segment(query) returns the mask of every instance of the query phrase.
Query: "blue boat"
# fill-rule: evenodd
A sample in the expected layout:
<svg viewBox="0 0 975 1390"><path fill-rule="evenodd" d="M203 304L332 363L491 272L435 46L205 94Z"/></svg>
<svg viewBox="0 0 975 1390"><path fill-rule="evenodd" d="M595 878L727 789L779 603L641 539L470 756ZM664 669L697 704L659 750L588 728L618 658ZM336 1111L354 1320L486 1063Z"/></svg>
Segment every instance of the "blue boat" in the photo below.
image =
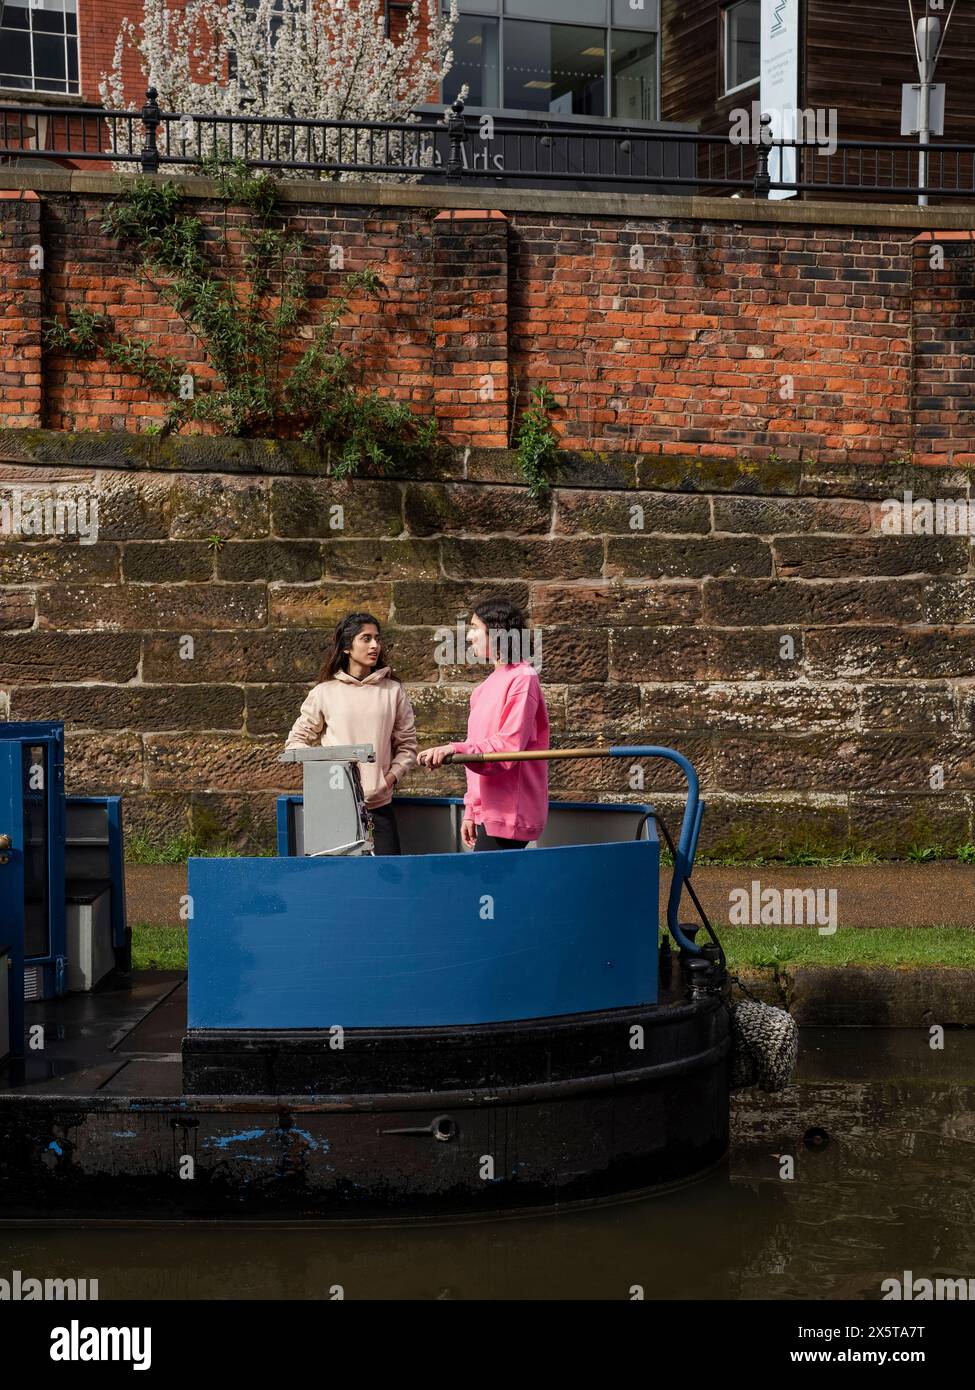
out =
<svg viewBox="0 0 975 1390"><path fill-rule="evenodd" d="M129 975L119 798L65 798L61 724L0 725L0 803L10 828L0 836L0 964L6 964L10 1056L0 1069L0 1215L41 1211L75 1215L268 1213L332 1218L548 1208L655 1190L691 1180L721 1163L727 1152L734 1020L723 953L690 883L703 810L695 769L680 752L656 746L629 746L500 756L607 757L672 763L686 777L687 797L676 841L652 804L552 803L544 834L528 850L476 855L461 848L462 802L452 797L396 797L403 855L373 857L357 766L372 750L301 749L305 793L278 799L278 857L190 859L188 869L188 1002L179 976ZM664 923L658 918L662 842L673 863ZM40 762L47 770L38 800L27 773ZM33 1057L27 1040L40 1027L47 1050ZM680 921L685 897L697 908L700 924Z"/></svg>
<svg viewBox="0 0 975 1390"><path fill-rule="evenodd" d="M302 1177L326 1208L512 1207L584 1200L685 1181L719 1163L727 1150L731 1032L723 952L715 938L703 945L678 921L703 815L695 769L679 751L653 746L623 746L594 750L553 750L546 755L669 760L685 774L688 790L667 905L668 938L661 946L658 917L662 822L651 804L552 803L545 833L527 850L487 855L459 852L462 803L458 798L396 798L403 854L394 858L358 854L363 832L353 809L330 833L342 853L310 849L303 805L322 805L321 785L342 766L335 749L302 750L306 795L279 800L279 858L191 859L188 1030L182 1050L187 1095L285 1095L305 1106Z"/></svg>

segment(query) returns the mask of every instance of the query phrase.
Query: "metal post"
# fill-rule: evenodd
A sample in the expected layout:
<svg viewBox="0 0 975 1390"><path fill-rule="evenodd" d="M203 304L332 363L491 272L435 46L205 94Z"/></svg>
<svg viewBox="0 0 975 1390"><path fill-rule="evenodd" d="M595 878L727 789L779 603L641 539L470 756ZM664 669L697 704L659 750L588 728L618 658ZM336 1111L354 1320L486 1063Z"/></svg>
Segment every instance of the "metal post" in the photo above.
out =
<svg viewBox="0 0 975 1390"><path fill-rule="evenodd" d="M452 105L451 113L447 118L447 124L449 144L449 153L446 174L447 179L451 180L461 177L465 169L464 150L467 139L464 111L464 102L459 96Z"/></svg>
<svg viewBox="0 0 975 1390"><path fill-rule="evenodd" d="M142 118L145 128L146 136L145 143L141 152L141 166L143 173L152 174L158 173L160 162L156 139L156 130L161 120L161 112L156 100L158 93L156 88L150 86L146 93L147 100L142 109Z"/></svg>
<svg viewBox="0 0 975 1390"><path fill-rule="evenodd" d="M919 120L919 142L921 149L919 156L919 187L923 190L927 183L927 155L924 148L930 144L930 105L931 83L923 78L920 85ZM927 206L929 202L927 194L921 191L918 198L918 206Z"/></svg>
<svg viewBox="0 0 975 1390"><path fill-rule="evenodd" d="M930 145L931 126L931 96L937 64L941 54L957 1L953 0L943 30L939 19L928 16L915 21L912 0L908 0L919 78L918 129L920 150L919 155L919 189L918 206L928 206L929 199L925 191L928 179L928 158L926 147Z"/></svg>
<svg viewBox="0 0 975 1390"><path fill-rule="evenodd" d="M770 195L771 182L769 170L769 145L767 141L771 131L772 117L767 113L763 113L761 117L760 137L757 154L757 166L753 184L753 196L757 199L769 199Z"/></svg>

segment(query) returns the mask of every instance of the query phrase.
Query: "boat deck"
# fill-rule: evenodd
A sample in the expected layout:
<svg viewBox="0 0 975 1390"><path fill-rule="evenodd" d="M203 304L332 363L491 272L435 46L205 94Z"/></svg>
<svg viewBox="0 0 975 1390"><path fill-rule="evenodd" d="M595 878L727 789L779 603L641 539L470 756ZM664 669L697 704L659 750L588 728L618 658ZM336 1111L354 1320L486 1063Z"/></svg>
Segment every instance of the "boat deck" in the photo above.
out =
<svg viewBox="0 0 975 1390"><path fill-rule="evenodd" d="M187 1030L187 972L148 970L110 976L92 993L70 993L57 998L29 1002L24 1008L28 1039L35 1026L43 1027L43 1047L28 1050L25 1059L0 1061L0 1097L147 1097L184 1099L181 1043ZM684 986L678 969L660 992L660 1005L674 1005L684 999Z"/></svg>
<svg viewBox="0 0 975 1390"><path fill-rule="evenodd" d="M43 1047L28 1051L25 1061L0 1061L0 1095L58 1095L181 1096L182 1088L181 1040L186 1030L187 973L179 971L139 971L126 976L114 976L93 993L70 993L59 998L27 1003L25 1011L28 1034L36 1024L44 1027Z"/></svg>

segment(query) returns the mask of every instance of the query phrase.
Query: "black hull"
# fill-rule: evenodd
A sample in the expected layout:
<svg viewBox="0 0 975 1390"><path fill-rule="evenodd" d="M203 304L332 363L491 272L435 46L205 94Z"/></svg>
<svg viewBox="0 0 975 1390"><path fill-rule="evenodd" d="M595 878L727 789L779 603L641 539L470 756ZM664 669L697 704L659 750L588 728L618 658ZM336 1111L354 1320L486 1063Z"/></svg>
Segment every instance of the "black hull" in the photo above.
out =
<svg viewBox="0 0 975 1390"><path fill-rule="evenodd" d="M346 1034L340 1050L316 1034L188 1035L184 1041L185 1095L170 1100L116 1095L0 1097L0 1214L107 1216L278 1215L327 1218L498 1212L604 1199L690 1180L714 1167L728 1151L730 1014L720 995L700 994L679 1004L472 1029L386 1030ZM643 1027L643 1049L630 1047L634 1027ZM260 1077L271 1089L247 1089ZM317 1093L301 1092L317 1078Z"/></svg>
<svg viewBox="0 0 975 1390"><path fill-rule="evenodd" d="M465 1045L453 1050L449 1030L406 1030L394 1038L349 1034L331 1077L388 1077L383 1089L324 1094L189 1094L173 1099L122 1097L3 1097L0 1104L0 1216L15 1212L69 1215L209 1215L368 1216L500 1211L590 1201L685 1181L708 1171L726 1155L729 1120L729 1014L719 997L704 995L676 1008L638 1009L466 1031ZM190 1035L184 1043L184 1060L198 1085L215 1069L234 1065L242 1082L256 1065L303 1070L320 1050L321 1038L279 1036L242 1038L240 1052L227 1051L228 1041ZM413 1069L429 1071L434 1057L440 1072L494 1077L490 1084L408 1088ZM636 1024L644 1027L644 1050L629 1048ZM502 1072L516 1072L516 1084L497 1084Z"/></svg>

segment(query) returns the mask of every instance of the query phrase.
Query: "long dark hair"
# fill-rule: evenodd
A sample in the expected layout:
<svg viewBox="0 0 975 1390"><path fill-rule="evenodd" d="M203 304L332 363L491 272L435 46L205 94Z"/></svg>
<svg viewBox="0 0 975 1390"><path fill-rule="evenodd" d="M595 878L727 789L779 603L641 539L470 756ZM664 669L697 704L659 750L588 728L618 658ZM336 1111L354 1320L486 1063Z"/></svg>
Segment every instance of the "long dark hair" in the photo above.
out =
<svg viewBox="0 0 975 1390"><path fill-rule="evenodd" d="M322 682L333 679L339 670L348 672L348 655L346 649L350 648L354 639L367 624L375 625L379 634L380 648L375 669L377 670L389 664L386 647L382 637L382 630L378 618L367 612L356 612L346 616L337 625L329 645L325 652L318 680ZM390 670L390 678L396 680L400 679Z"/></svg>

